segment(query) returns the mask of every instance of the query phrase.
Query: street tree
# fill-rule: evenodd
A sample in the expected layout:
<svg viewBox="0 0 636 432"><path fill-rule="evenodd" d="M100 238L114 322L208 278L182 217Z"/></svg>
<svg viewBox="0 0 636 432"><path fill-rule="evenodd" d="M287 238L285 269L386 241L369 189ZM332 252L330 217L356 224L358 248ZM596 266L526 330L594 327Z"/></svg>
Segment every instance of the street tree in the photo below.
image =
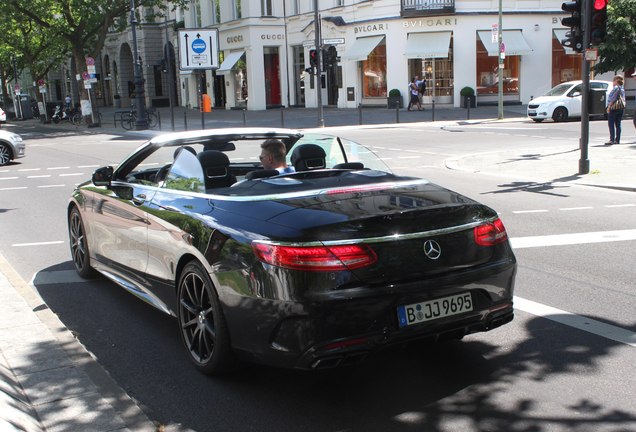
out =
<svg viewBox="0 0 636 432"><path fill-rule="evenodd" d="M602 73L612 71L627 70L636 66L636 50L633 49L636 44L636 1L632 0L612 0L608 5L607 35L604 43L600 45L599 50L600 61L594 67L595 73Z"/></svg>
<svg viewBox="0 0 636 432"><path fill-rule="evenodd" d="M108 34L111 29L123 30L128 23L131 7L137 13L142 9L144 20L151 20L155 17L162 16L169 6L165 0L33 0L27 2L22 0L5 0L6 8L15 11L16 20L24 22L32 21L44 34L62 38L67 43L77 74L87 69L86 56L101 52ZM87 89L82 89L80 96L83 106L87 106L89 101ZM186 7L189 0L171 0L170 7L182 6ZM138 16L137 20L141 22Z"/></svg>

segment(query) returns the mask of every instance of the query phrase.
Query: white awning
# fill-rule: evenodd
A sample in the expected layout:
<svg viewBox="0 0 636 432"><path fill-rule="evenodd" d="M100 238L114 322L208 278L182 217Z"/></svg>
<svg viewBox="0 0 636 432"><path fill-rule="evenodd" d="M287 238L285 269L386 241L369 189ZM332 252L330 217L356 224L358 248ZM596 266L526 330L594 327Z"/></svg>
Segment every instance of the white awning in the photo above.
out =
<svg viewBox="0 0 636 432"><path fill-rule="evenodd" d="M354 61L363 61L367 60L368 56L373 50L384 38L384 36L373 36L371 37L357 38L355 42L347 49L342 58L349 60Z"/></svg>
<svg viewBox="0 0 636 432"><path fill-rule="evenodd" d="M409 33L407 41L405 55L408 58L447 58L448 56L451 34L451 32L429 32L427 33Z"/></svg>
<svg viewBox="0 0 636 432"><path fill-rule="evenodd" d="M506 56L523 55L532 52L532 50L523 36L521 30L502 30L502 37L503 43L505 46L505 52ZM492 31L488 30L489 31L478 31L478 35L488 52L488 56L498 56L498 46L496 42L492 42Z"/></svg>
<svg viewBox="0 0 636 432"><path fill-rule="evenodd" d="M553 32L555 37L561 46L561 40L566 39L566 35L569 30L567 29L553 29ZM563 50L564 49L566 54L570 55L571 54L577 54L574 50L568 47L563 46Z"/></svg>
<svg viewBox="0 0 636 432"><path fill-rule="evenodd" d="M246 51L234 51L225 56L224 60L217 71L218 72L230 71L238 61L243 55Z"/></svg>

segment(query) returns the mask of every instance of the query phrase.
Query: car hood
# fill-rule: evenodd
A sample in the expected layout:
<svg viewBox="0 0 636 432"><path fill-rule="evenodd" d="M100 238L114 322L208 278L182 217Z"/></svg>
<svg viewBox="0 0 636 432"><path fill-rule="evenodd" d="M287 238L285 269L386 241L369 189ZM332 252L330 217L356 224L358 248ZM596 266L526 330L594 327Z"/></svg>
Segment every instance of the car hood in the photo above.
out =
<svg viewBox="0 0 636 432"><path fill-rule="evenodd" d="M561 96L542 96L535 98L530 101L529 104L546 104L558 102L558 101L563 99L565 97Z"/></svg>

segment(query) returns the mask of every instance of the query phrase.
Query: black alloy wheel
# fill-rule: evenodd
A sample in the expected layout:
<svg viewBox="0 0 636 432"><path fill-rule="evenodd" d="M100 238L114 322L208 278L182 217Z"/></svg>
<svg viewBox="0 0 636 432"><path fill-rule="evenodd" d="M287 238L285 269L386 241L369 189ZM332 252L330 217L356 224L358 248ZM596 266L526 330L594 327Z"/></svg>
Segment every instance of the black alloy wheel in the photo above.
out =
<svg viewBox="0 0 636 432"><path fill-rule="evenodd" d="M566 108L564 107L557 107L554 111L552 117L555 122L562 122L567 120L568 116L568 112Z"/></svg>
<svg viewBox="0 0 636 432"><path fill-rule="evenodd" d="M74 207L71 211L69 217L69 241L72 259L78 274L83 278L90 278L95 276L95 272L90 263L90 257L86 238L86 234L82 219L78 208Z"/></svg>
<svg viewBox="0 0 636 432"><path fill-rule="evenodd" d="M229 334L216 292L206 271L198 261L192 261L186 265L181 275L178 287L178 297L179 301L178 316L181 337L190 358L201 372L212 375L230 371L234 365L234 360L229 339Z"/></svg>
<svg viewBox="0 0 636 432"><path fill-rule="evenodd" d="M0 166L6 165L11 159L11 151L9 147L5 144L0 143Z"/></svg>

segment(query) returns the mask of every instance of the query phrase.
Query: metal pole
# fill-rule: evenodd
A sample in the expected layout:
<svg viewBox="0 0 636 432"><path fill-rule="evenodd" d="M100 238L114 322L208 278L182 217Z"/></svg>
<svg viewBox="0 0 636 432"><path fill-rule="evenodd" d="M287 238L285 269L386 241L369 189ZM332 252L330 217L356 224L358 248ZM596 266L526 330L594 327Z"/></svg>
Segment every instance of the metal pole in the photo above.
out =
<svg viewBox="0 0 636 432"><path fill-rule="evenodd" d="M502 28L503 21L502 16L502 0L499 0L498 30L498 119L504 119L503 110L503 70L504 62L502 46L503 45Z"/></svg>
<svg viewBox="0 0 636 432"><path fill-rule="evenodd" d="M315 45L316 49L316 84L318 111L318 127L325 127L322 102L322 87L321 83L322 81L321 77L322 73L321 69L322 53L321 33L320 26L320 20L318 10L318 0L313 0L314 8Z"/></svg>
<svg viewBox="0 0 636 432"><path fill-rule="evenodd" d="M396 106L396 123L400 123L399 112L399 102Z"/></svg>
<svg viewBox="0 0 636 432"><path fill-rule="evenodd" d="M200 72L199 70L199 100L201 116L201 130L205 129L204 121L204 117L203 96L203 90L204 92L203 84L203 80L205 72L205 71L201 70Z"/></svg>
<svg viewBox="0 0 636 432"><path fill-rule="evenodd" d="M19 119L23 118L22 112L21 101L21 95L17 95L16 94L15 89L15 85L14 88L13 96L14 104L14 109L17 117L19 111ZM15 56L13 57L14 75L15 83L17 86L18 82L17 64ZM16 105L16 95L17 96L17 108Z"/></svg>
<svg viewBox="0 0 636 432"><path fill-rule="evenodd" d="M581 128L580 147L579 174L588 174L590 170L590 164L588 156L589 130L589 100L590 62L586 59L584 53L582 63L582 88L581 111ZM589 30L591 26L590 0L584 0L583 5L583 46L585 50L589 47L591 35Z"/></svg>
<svg viewBox="0 0 636 432"><path fill-rule="evenodd" d="M284 108L281 108L280 112L281 122L281 127L283 128L285 127L284 122Z"/></svg>
<svg viewBox="0 0 636 432"><path fill-rule="evenodd" d="M286 2L287 1L283 0L282 4L283 6L284 29L285 45L285 68L286 74L287 96L287 107L291 107L290 98L290 87L289 68L289 64L288 59L289 55L288 51L289 51L288 39L287 26L286 5Z"/></svg>
<svg viewBox="0 0 636 432"><path fill-rule="evenodd" d="M134 65L135 77L134 76L135 92L136 97L135 100L136 113L135 130L144 130L148 129L148 125L144 92L144 82L142 76L141 65L139 60L136 30L136 26L137 22L135 12L135 7L134 0L130 0L131 11L131 15L130 19L131 25L133 44Z"/></svg>
<svg viewBox="0 0 636 432"><path fill-rule="evenodd" d="M186 131L188 130L187 123L187 109L185 109L184 112L184 130Z"/></svg>
<svg viewBox="0 0 636 432"><path fill-rule="evenodd" d="M172 56L170 55L169 44L169 35L168 30L167 11L164 17L165 28L166 44L164 52L164 56L167 69L168 77L168 82L169 102L171 118L171 130L174 131L175 129L174 106L173 94L174 94L172 70Z"/></svg>

